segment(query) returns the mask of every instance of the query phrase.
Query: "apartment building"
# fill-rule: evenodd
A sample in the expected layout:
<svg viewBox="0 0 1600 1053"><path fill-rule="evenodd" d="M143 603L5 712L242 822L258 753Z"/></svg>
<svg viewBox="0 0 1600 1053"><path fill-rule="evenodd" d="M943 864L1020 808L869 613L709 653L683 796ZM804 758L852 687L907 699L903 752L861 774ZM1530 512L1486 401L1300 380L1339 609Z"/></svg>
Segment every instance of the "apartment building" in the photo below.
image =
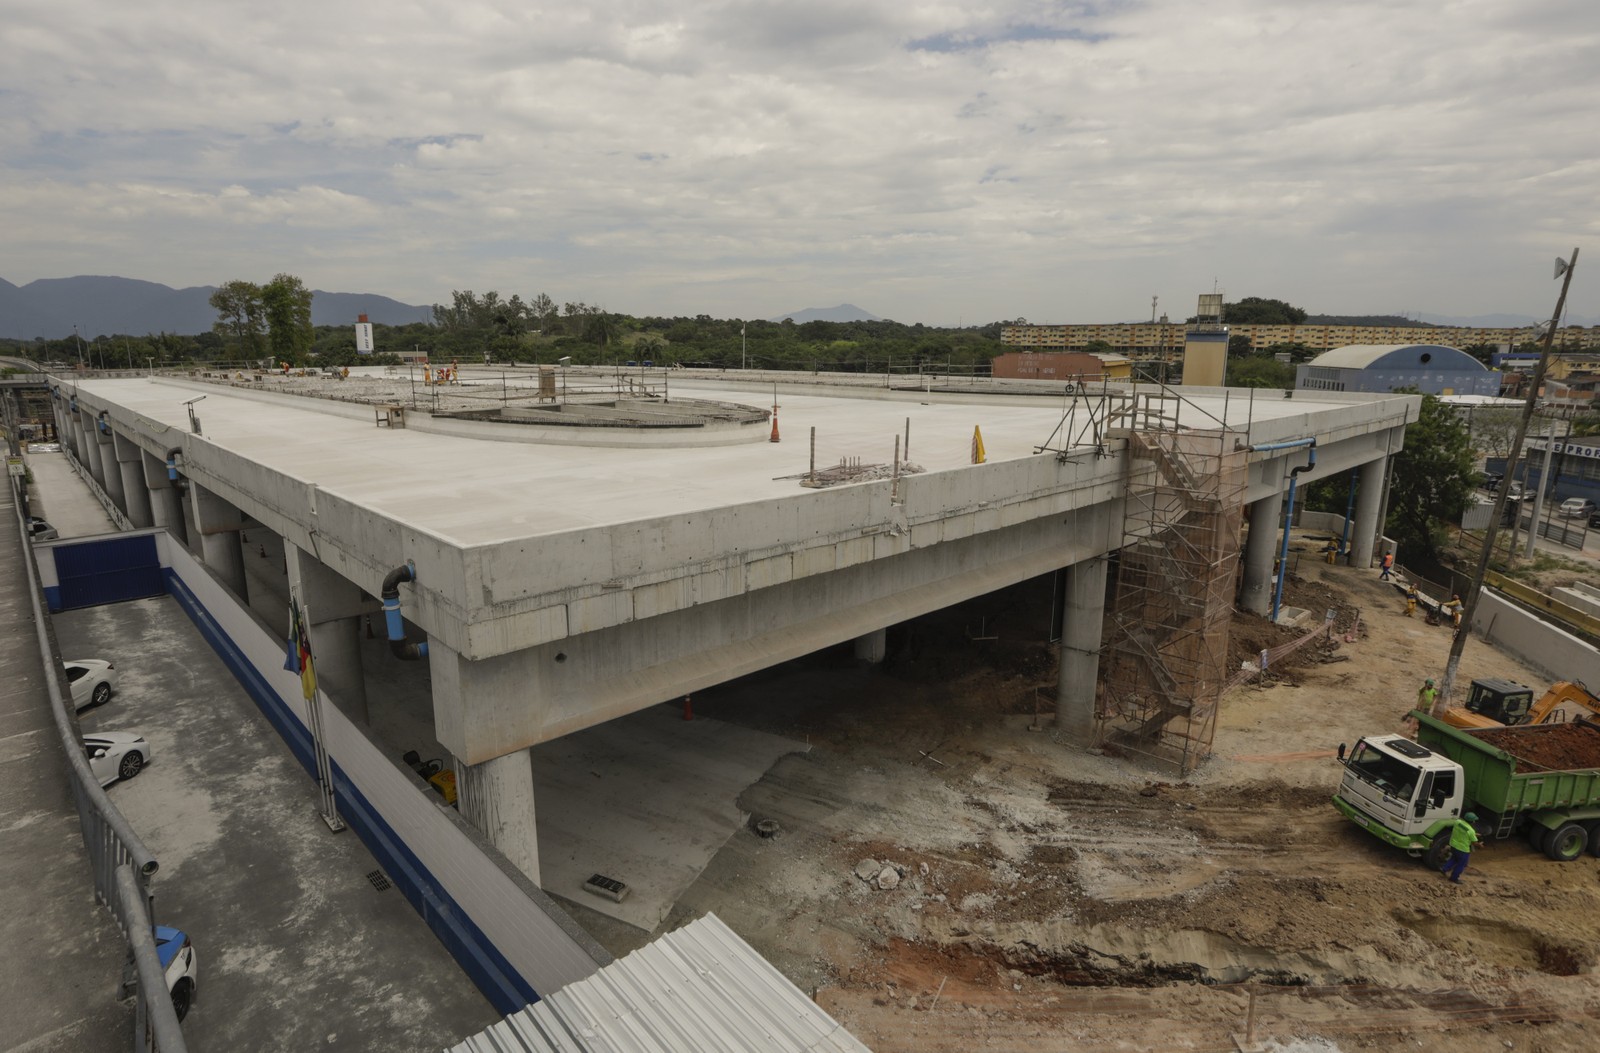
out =
<svg viewBox="0 0 1600 1053"><path fill-rule="evenodd" d="M1463 348L1482 344L1515 346L1533 339L1530 329L1327 325L1255 325L1227 323L1231 335L1249 338L1252 350L1261 351L1278 344L1297 343L1318 351L1353 345L1385 345L1434 344ZM1119 351L1137 358L1164 357L1182 352L1188 325L1177 322L1078 325L1003 325L1001 343L1029 350L1081 350L1093 342L1102 341ZM1600 351L1600 326L1573 326L1558 330L1554 345L1558 351Z"/></svg>

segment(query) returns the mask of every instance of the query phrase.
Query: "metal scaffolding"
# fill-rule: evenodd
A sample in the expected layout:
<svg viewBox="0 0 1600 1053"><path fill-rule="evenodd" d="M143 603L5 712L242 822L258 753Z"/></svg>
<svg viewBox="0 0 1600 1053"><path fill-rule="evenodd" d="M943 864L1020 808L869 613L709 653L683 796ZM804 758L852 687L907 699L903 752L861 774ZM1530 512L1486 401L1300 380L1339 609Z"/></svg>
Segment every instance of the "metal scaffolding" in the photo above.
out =
<svg viewBox="0 0 1600 1053"><path fill-rule="evenodd" d="M1164 391L1137 397L1110 415L1111 434L1128 440L1128 491L1115 598L1107 619L1102 662L1103 691L1097 709L1097 738L1101 746L1143 754L1187 775L1211 752L1219 695L1229 676L1229 637L1247 477L1243 432L1213 420L1204 428L1179 427L1180 396Z"/></svg>

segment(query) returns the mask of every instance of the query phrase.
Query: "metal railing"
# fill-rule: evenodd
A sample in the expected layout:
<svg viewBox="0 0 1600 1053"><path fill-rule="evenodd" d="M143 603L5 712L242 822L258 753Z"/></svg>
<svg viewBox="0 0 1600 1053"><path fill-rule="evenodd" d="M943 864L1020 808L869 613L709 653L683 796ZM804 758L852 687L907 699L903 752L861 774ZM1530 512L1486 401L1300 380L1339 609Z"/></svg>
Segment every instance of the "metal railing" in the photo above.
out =
<svg viewBox="0 0 1600 1053"><path fill-rule="evenodd" d="M106 794L88 765L61 682L63 667L47 628L42 590L19 500L16 505L17 527L23 539L29 595L51 711L71 773L72 789L97 900L107 906L124 932L138 980L135 990L135 1049L156 1049L166 1053L186 1053L181 1027L166 988L153 937L153 895L150 882L160 865Z"/></svg>

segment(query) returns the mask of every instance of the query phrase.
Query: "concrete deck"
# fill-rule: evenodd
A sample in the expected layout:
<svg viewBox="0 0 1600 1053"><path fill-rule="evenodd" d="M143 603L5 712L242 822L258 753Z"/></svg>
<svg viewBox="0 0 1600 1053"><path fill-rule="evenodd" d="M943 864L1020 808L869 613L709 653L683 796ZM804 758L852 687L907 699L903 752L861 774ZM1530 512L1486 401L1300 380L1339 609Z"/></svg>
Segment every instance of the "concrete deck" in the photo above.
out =
<svg viewBox="0 0 1600 1053"><path fill-rule="evenodd" d="M778 382L780 443L760 442L718 447L613 449L594 446L550 446L375 427L368 407L158 377L80 380L77 391L134 412L144 422L167 426L173 446L190 430L184 402L204 393L206 400L196 404L207 441L278 473L306 482L457 546L477 546L805 494L797 479L810 467L809 428L817 428L817 466L826 467L846 456L888 465L910 421L910 462L932 473L969 467L973 427L980 426L989 463L1028 458L1049 439L1064 412L1061 398L887 392L878 387L821 394ZM1213 416L1241 428L1253 422L1261 441L1305 433L1301 421L1364 404L1303 397L1250 400L1236 393L1192 395L1186 423L1205 427ZM672 384L673 397L734 401L764 409L772 406L773 388L701 380ZM485 391L499 391L499 377L480 376Z"/></svg>

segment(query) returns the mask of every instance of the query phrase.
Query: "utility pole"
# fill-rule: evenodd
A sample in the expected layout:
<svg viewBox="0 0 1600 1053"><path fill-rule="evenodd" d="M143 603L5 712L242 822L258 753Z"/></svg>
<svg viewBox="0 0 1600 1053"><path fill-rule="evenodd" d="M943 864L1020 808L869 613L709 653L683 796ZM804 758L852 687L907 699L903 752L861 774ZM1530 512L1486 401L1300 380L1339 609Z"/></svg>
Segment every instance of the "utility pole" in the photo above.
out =
<svg viewBox="0 0 1600 1053"><path fill-rule="evenodd" d="M1485 535L1481 552L1461 615L1461 624L1454 636L1443 676L1430 715L1439 716L1453 697L1455 680L1466 640L1469 635L1490 558L1493 553L1510 483L1508 477L1497 490L1495 503ZM1548 363L1556 330L1560 323L1579 251L1575 246L1569 260L1557 259L1555 276L1564 278L1553 316L1544 335L1540 356L1531 378L1522 413L1507 462L1508 470L1519 459Z"/></svg>

